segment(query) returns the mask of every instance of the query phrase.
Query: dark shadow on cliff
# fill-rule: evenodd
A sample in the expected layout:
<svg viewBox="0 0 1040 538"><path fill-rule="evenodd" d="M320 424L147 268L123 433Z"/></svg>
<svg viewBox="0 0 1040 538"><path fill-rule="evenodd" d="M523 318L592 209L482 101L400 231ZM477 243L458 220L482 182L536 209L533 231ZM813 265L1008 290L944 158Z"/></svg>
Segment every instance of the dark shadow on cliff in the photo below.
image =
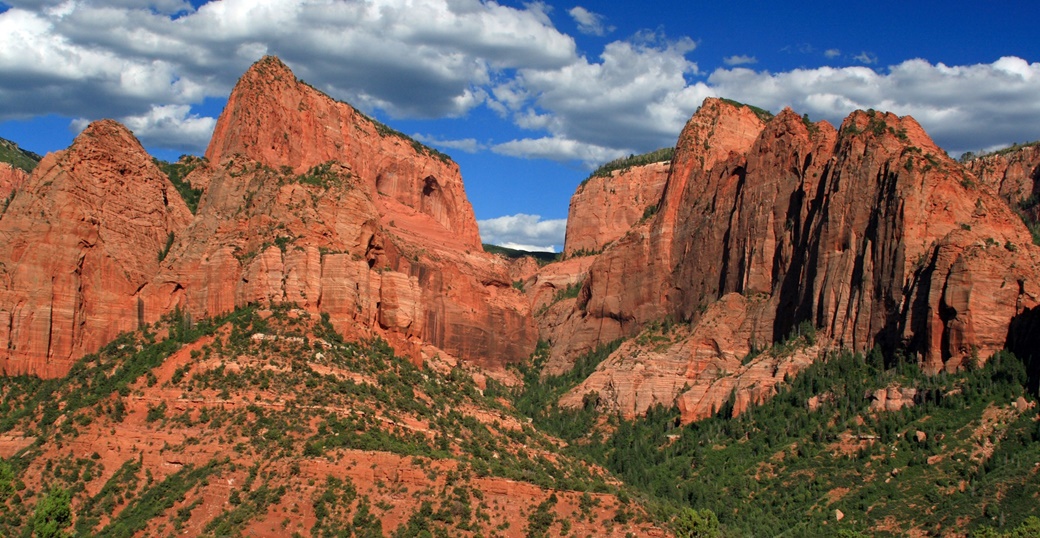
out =
<svg viewBox="0 0 1040 538"><path fill-rule="evenodd" d="M1028 392L1040 396L1040 306L1024 311L1013 319L1009 327L1006 343L1006 348L1020 358L1026 365L1028 377Z"/></svg>

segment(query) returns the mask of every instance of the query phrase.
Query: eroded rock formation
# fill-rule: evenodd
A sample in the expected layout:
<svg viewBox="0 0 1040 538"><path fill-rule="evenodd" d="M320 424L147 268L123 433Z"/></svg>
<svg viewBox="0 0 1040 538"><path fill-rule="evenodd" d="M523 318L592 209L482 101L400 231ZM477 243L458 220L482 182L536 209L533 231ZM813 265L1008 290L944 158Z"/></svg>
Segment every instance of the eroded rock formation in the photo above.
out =
<svg viewBox="0 0 1040 538"><path fill-rule="evenodd" d="M180 235L192 217L172 185L129 131L114 121L99 121L86 128L67 150L48 155L36 168L23 187L18 190L0 221L0 369L8 374L31 373L43 376L63 375L74 360L114 339L119 333L137 328L140 321L137 293L155 275L170 238Z"/></svg>
<svg viewBox="0 0 1040 538"><path fill-rule="evenodd" d="M29 179L29 174L20 168L15 167L8 163L0 162L0 198L5 199L9 197L15 190L23 185ZM1 204L6 202L0 202Z"/></svg>
<svg viewBox="0 0 1040 538"><path fill-rule="evenodd" d="M970 160L967 164L968 169L976 175L982 183L994 189L1011 204L1019 204L1038 194L1040 178L1040 144L1033 144L1011 151L1002 151Z"/></svg>
<svg viewBox="0 0 1040 538"><path fill-rule="evenodd" d="M196 317L219 314L248 303L289 301L326 314L337 329L354 337L382 336L417 361L439 353L492 368L530 355L538 336L527 301L512 286L507 263L482 251L473 211L465 197L457 165L448 158L370 120L345 103L338 102L298 80L278 59L267 57L254 64L236 86L218 123L205 160L185 179L205 191L194 219L170 184L127 130L109 121L85 131L70 150L47 158L2 221L5 295L0 305L0 347L6 348L8 370L61 376L72 360L112 339L115 335L178 308ZM54 248L26 248L37 243Z"/></svg>
<svg viewBox="0 0 1040 538"><path fill-rule="evenodd" d="M670 162L660 162L613 171L609 176L592 176L580 185L571 199L568 215L564 256L601 252L605 246L621 237L640 221L655 213L667 178Z"/></svg>
<svg viewBox="0 0 1040 538"><path fill-rule="evenodd" d="M877 345L911 350L927 371L959 368L970 356L984 359L1004 346L1012 319L1039 301L1037 254L1020 219L989 189L983 188L973 174L945 156L912 118L860 111L846 119L839 131L823 121L813 125L788 109L764 124L743 108L709 99L687 126L680 140L658 215L600 255L592 266L573 310L557 314L571 325L558 333L588 334L587 327L596 327L597 338L560 341L557 356L573 355L597 343L635 334L649 323L666 319L689 324L698 341L667 346L656 353L688 367L670 381L647 383L655 375L630 365L622 369L621 350L571 396L583 391L605 392L617 387L663 387L659 393L623 397L618 403L640 413L646 402L687 402L706 359L731 363L714 371L740 377L732 361L755 343L760 346L780 341L806 321L832 346L864 351ZM718 301L736 295L745 299L722 309L727 320L709 331L701 323L718 318ZM712 138L720 134L740 134L723 140ZM729 396L715 391L718 402Z"/></svg>

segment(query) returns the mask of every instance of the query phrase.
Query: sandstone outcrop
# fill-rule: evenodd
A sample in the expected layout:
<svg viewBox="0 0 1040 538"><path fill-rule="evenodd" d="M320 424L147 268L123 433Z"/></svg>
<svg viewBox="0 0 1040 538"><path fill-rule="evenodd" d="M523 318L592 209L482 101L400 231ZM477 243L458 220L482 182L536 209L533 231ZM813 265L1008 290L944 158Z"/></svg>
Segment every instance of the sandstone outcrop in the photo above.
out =
<svg viewBox="0 0 1040 538"><path fill-rule="evenodd" d="M251 161L279 170L286 167L296 174L303 174L313 167L332 161L348 164L367 191L389 202L397 202L429 217L448 232L444 237L452 240L452 244L476 250L482 248L475 216L464 192L458 166L445 155L436 152L365 116L348 104L336 101L297 79L290 69L277 58L268 56L258 61L241 77L216 125L211 142L205 154L210 163L219 166L234 159ZM389 211L383 211L387 224L396 217Z"/></svg>
<svg viewBox="0 0 1040 538"><path fill-rule="evenodd" d="M679 139L668 178L655 216L638 224L597 258L584 282L574 309L554 315L555 337L550 363L564 365L579 355L595 348L597 344L633 334L647 321L661 319L668 313L666 292L670 286L667 281L673 271L672 245L678 219L685 209L681 206L680 198L691 175L712 167L716 162L747 151L763 129L764 122L749 108L731 106L718 99L709 99L687 123Z"/></svg>
<svg viewBox="0 0 1040 538"><path fill-rule="evenodd" d="M113 121L94 122L78 136L69 149L46 156L15 196L0 220L0 370L9 374L31 373L42 376L63 375L74 360L114 339L119 333L137 328L139 321L137 293L155 275L169 240L181 234L192 216L168 180L129 131Z"/></svg>
<svg viewBox="0 0 1040 538"><path fill-rule="evenodd" d="M571 199L568 215L564 256L572 256L578 253L595 253L600 251L608 244L620 238L645 216L649 217L656 211L668 174L670 162L659 162L611 172L609 176L592 176L580 185Z"/></svg>
<svg viewBox="0 0 1040 538"><path fill-rule="evenodd" d="M894 386L876 390L866 396L870 401L870 406L873 411L897 411L905 407L911 407L917 405L919 396L918 390L914 388Z"/></svg>
<svg viewBox="0 0 1040 538"><path fill-rule="evenodd" d="M327 315L336 329L352 337L382 336L417 362L440 354L492 368L526 357L534 348L538 335L527 300L512 286L508 262L483 253L472 208L466 199L457 165L446 156L416 143L301 82L276 57L259 60L240 80L218 122L205 160L198 161L186 180L204 191L194 218L174 188L128 131L111 120L93 124L69 150L46 157L1 220L0 367L11 373L30 372L45 376L63 375L74 359L95 350L118 334L177 309L198 317L221 314L244 304L288 301Z"/></svg>
<svg viewBox="0 0 1040 538"><path fill-rule="evenodd" d="M13 191L20 187L28 180L29 174L20 168L15 167L8 163L0 162L0 198L6 199L11 195Z"/></svg>
<svg viewBox="0 0 1040 538"><path fill-rule="evenodd" d="M1038 182L1040 182L1040 144L1032 144L1012 151L1000 152L972 159L967 164L968 169L977 176L982 183L996 191L1011 204L1020 204L1038 193ZM1032 216L1036 221L1036 215Z"/></svg>
<svg viewBox="0 0 1040 538"><path fill-rule="evenodd" d="M238 82L218 123L206 154L208 164L195 169L187 179L194 185L207 185L194 222L174 246L157 279L143 293L149 320L178 306L198 316L217 314L247 303L288 301L328 314L336 329L354 337L382 336L418 361L432 353L444 353L491 368L525 357L533 350L538 335L526 300L512 286L507 262L483 252L471 206L465 197L457 165L452 160L370 120L345 103L337 102L298 80L284 64L270 56L257 62Z"/></svg>
<svg viewBox="0 0 1040 538"><path fill-rule="evenodd" d="M620 410L640 412L649 401L674 402L704 361L703 353L721 362L743 354L751 341L761 345L780 341L806 321L832 346L864 351L876 345L916 352L926 371L955 370L971 357L985 358L1004 347L1012 319L1036 305L1040 296L1040 263L1025 226L1003 201L939 149L912 118L861 110L848 117L839 131L823 121L813 125L788 109L764 124L740 107L709 99L688 124L680 140L657 217L620 240L595 260L572 311L565 313L572 333L597 326L599 338L560 342L559 355L575 354L617 337L635 335L650 322L668 319L689 324L696 341L667 346L622 373L618 370L620 350L570 396L617 387L661 386L660 393L617 399ZM676 362L665 377L649 384L656 363ZM720 299L726 298L727 321L708 329L702 324L717 319ZM723 141L711 138L719 132L742 134ZM683 412L685 421L701 416L704 410ZM737 306L734 295L747 299Z"/></svg>

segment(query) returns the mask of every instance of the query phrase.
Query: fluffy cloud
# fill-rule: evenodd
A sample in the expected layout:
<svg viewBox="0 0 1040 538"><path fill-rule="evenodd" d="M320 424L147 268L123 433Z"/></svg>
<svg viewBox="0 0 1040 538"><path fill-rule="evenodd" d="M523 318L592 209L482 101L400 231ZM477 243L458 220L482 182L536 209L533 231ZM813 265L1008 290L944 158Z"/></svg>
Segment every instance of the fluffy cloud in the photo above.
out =
<svg viewBox="0 0 1040 538"><path fill-rule="evenodd" d="M734 66L741 65L753 64L757 63L757 59L755 57L746 55L735 55L724 58L723 61L726 65Z"/></svg>
<svg viewBox="0 0 1040 538"><path fill-rule="evenodd" d="M815 119L825 119L837 125L852 110L871 108L914 116L938 143L952 153L981 149L1034 138L1040 119L1040 63L1029 63L1020 58L1006 57L989 64L950 66L914 59L892 66L884 74L866 67L801 69L783 73L760 72L741 68L717 70L709 76L708 83L719 94L776 111L788 106Z"/></svg>
<svg viewBox="0 0 1040 538"><path fill-rule="evenodd" d="M589 35L603 36L614 30L614 27L609 27L604 24L605 18L601 15L592 12L580 6L577 6L568 11L568 12L578 25L578 30L582 33Z"/></svg>
<svg viewBox="0 0 1040 538"><path fill-rule="evenodd" d="M698 74L697 66L685 56L695 48L691 39L668 40L653 33L643 33L628 41L616 41L606 45L597 63L583 58L557 69L521 69L513 80L496 88L492 94L510 96L500 104L512 111L517 124L523 127L547 129L551 137L516 141L495 150L515 154L527 147L539 150L533 156L544 156L547 141L573 143L572 148L555 150L570 159L582 145L593 155L608 153L616 154L673 144L676 136L689 116L712 91L702 83L690 84L686 77Z"/></svg>
<svg viewBox="0 0 1040 538"><path fill-rule="evenodd" d="M496 153L516 157L545 159L562 162L573 161L582 161L590 170L598 163L603 163L631 153L630 151L609 148L567 139L554 137L544 137L536 139L523 139L510 141L492 146L491 150Z"/></svg>
<svg viewBox="0 0 1040 538"><path fill-rule="evenodd" d="M566 227L566 219L558 219L542 220L539 215L520 214L512 215L477 221L483 242L521 250L556 252L561 248L564 242Z"/></svg>
<svg viewBox="0 0 1040 538"><path fill-rule="evenodd" d="M332 95L370 111L377 108L394 116L439 118L461 116L484 105L524 132L511 140L427 140L446 148L596 164L617 156L673 144L684 123L707 96L726 96L777 111L784 106L836 123L855 108L872 108L914 115L940 144L955 153L1035 138L1040 118L1040 67L1010 56L988 64L951 66L913 59L885 68L871 52L843 56L838 49L822 50L824 59L844 58L863 65L792 70L778 73L749 69L755 57L736 55L705 79L693 60L694 42L645 32L606 44L598 54L579 55L574 39L554 27L547 6L536 1L515 8L484 0L218 0L195 9L185 0L3 0L0 15L0 121L49 114L123 118L147 143L200 152L213 119L194 115L191 108L209 98L223 98L246 67L264 54L278 54L303 79ZM567 11L583 32L608 33L602 17L580 6ZM789 51L816 52L808 44Z"/></svg>
<svg viewBox="0 0 1040 538"><path fill-rule="evenodd" d="M206 147L216 122L215 118L205 117L190 113L190 105L164 105L155 107L145 114L118 118L120 122L133 132L143 145L176 150L190 153ZM90 119L81 117L71 121L71 128L77 132L81 131L89 125Z"/></svg>
<svg viewBox="0 0 1040 538"><path fill-rule="evenodd" d="M296 69L298 75L332 95L365 107L416 117L442 117L462 114L485 101L485 88L502 70L522 68L554 69L576 60L574 39L556 30L538 4L519 9L476 0L386 0L335 2L316 0L274 0L258 4L251 0L224 0L205 4L196 10L181 0L35 2L12 0L10 9L0 14L0 120L50 113L76 116L88 109L98 116L146 115L154 106L198 103L207 96L224 97L239 74L264 53L276 54Z"/></svg>
<svg viewBox="0 0 1040 538"><path fill-rule="evenodd" d="M154 107L146 113L141 115L123 117L119 120L136 134L143 144L189 152L196 148L205 147L209 140L216 122L214 118L191 114L189 105L164 105Z"/></svg>

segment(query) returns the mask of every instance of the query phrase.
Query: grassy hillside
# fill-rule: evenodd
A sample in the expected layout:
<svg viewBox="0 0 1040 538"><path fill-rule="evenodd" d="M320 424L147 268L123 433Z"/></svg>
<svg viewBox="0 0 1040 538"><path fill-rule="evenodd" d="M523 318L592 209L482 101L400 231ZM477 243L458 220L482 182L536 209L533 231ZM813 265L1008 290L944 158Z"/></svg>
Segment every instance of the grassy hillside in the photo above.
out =
<svg viewBox="0 0 1040 538"><path fill-rule="evenodd" d="M502 386L490 380L481 391L470 372L437 361L422 369L399 357L381 339L346 343L325 320L285 305L268 311L242 309L219 319L193 323L187 315L173 315L157 325L122 337L77 364L66 378L44 381L30 377L0 377L0 536L57 535L58 531L84 536L260 535L264 536L456 536L641 535L652 530L648 515L607 472L560 453L558 441L535 430L507 405Z"/></svg>
<svg viewBox="0 0 1040 538"><path fill-rule="evenodd" d="M617 341L579 358L573 371L552 377L541 374L549 348L544 345L514 373L523 383L512 388L437 359L419 367L399 357L381 340L345 342L324 319L286 305L267 310L243 309L218 319L193 322L189 316L175 313L156 325L122 337L77 364L66 378L2 377L0 386L0 536L47 535L49 531L98 536L187 535L334 536L348 528L356 536L639 536L667 526L686 536L877 536L926 535L1029 536L1040 492L1040 429L1035 394L1027 394L1027 368L1015 355L1000 353L983 367L956 374L925 376L910 361L878 354L835 354L789 381L773 399L734 419L725 405L716 417L680 427L678 409L658 407L637 421L598 412L596 397L578 411L560 410L555 401L584 378L617 347ZM890 412L871 405L877 390L916 389L911 405Z"/></svg>
<svg viewBox="0 0 1040 538"><path fill-rule="evenodd" d="M32 152L27 151L20 148L15 143L0 137L0 162L5 162L10 164L27 172L31 172L42 157Z"/></svg>

